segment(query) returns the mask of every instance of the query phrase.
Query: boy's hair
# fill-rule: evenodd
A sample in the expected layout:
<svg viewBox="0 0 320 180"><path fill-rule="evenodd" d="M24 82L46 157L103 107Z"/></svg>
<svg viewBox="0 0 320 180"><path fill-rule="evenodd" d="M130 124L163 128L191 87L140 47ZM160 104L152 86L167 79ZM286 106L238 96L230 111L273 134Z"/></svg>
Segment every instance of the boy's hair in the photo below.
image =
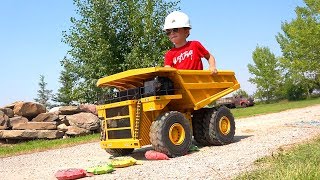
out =
<svg viewBox="0 0 320 180"><path fill-rule="evenodd" d="M188 38L190 35L190 29L192 28L188 27L184 27L184 29L188 30L189 33L188 34L186 38Z"/></svg>

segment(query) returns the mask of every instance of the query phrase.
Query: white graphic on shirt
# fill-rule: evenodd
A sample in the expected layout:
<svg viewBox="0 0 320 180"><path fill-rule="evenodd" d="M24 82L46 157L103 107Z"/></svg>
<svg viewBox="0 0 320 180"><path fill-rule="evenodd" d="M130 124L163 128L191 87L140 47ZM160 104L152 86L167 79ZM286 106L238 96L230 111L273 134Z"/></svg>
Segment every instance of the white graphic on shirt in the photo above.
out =
<svg viewBox="0 0 320 180"><path fill-rule="evenodd" d="M173 58L173 64L181 63L183 61L187 58L189 58L191 55L191 59L192 61L193 50L189 50L189 52L187 49L186 51L182 53L178 56Z"/></svg>

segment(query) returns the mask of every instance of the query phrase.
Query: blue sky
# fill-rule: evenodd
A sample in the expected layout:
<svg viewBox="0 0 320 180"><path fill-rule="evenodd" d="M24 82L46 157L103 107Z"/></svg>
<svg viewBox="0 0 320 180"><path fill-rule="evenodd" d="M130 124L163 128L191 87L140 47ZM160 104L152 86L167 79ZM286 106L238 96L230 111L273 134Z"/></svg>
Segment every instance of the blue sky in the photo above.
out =
<svg viewBox="0 0 320 180"><path fill-rule="evenodd" d="M62 31L67 31L71 25L70 21L70 17L75 16L75 8L71 0L58 0L54 1L44 0L40 1L36 0L30 0L26 1L18 0L4 0L0 2L0 60L1 64L0 73L1 80L0 93L0 107L15 101L32 101L37 95L38 86L40 75L44 75L47 83L47 88L52 90L55 94L60 86L58 80L61 69L60 62L68 50L68 46L61 42L62 36ZM190 34L189 40L198 40L215 56L218 69L231 70L235 71L238 80L244 90L251 94L255 91L255 86L248 82L250 75L247 69L247 64L253 62L252 57L252 53L257 45L269 47L273 53L280 57L281 51L275 37L281 30L281 22L290 21L296 17L294 11L296 6L303 6L303 0L249 0L235 1L227 0L221 1L213 0L191 1L182 0L180 7L182 11L189 15L193 27Z"/></svg>

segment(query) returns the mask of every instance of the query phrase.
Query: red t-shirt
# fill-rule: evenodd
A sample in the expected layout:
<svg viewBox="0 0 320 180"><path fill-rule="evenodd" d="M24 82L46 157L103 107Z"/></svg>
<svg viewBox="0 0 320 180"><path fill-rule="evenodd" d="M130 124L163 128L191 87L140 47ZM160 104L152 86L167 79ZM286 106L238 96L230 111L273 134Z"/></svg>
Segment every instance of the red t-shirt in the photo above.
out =
<svg viewBox="0 0 320 180"><path fill-rule="evenodd" d="M168 51L165 55L165 65L168 65L177 69L184 69L201 70L203 69L203 65L201 59L202 58L209 53L202 45L200 42L196 41L188 41L185 45L179 48L173 48Z"/></svg>

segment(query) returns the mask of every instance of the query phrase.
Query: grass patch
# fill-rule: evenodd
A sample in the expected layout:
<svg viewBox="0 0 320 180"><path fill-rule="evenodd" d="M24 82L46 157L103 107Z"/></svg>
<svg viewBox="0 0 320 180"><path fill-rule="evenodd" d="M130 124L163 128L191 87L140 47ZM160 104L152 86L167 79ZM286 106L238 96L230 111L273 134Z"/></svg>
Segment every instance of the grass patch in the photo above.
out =
<svg viewBox="0 0 320 180"><path fill-rule="evenodd" d="M263 114L280 112L285 110L297 108L301 108L318 104L320 104L320 98L314 98L305 100L297 101L282 101L277 103L267 104L258 104L251 107L245 108L241 108L231 109L231 111L233 114L235 118L239 118L253 116Z"/></svg>
<svg viewBox="0 0 320 180"><path fill-rule="evenodd" d="M5 157L22 154L37 152L46 150L62 148L63 147L68 147L84 143L93 142L99 141L99 138L100 134L92 134L90 135L82 136L69 138L65 139L43 140L35 140L17 143L15 144L5 144L0 146L0 157Z"/></svg>
<svg viewBox="0 0 320 180"><path fill-rule="evenodd" d="M275 179L289 180L296 179L303 179L307 180L320 179L320 164L319 166L320 158L320 136L318 138L311 142L297 146L287 151L282 152L277 155L260 159L256 161L257 169L251 172L245 173L235 179L241 180L254 179L264 179L262 180Z"/></svg>

